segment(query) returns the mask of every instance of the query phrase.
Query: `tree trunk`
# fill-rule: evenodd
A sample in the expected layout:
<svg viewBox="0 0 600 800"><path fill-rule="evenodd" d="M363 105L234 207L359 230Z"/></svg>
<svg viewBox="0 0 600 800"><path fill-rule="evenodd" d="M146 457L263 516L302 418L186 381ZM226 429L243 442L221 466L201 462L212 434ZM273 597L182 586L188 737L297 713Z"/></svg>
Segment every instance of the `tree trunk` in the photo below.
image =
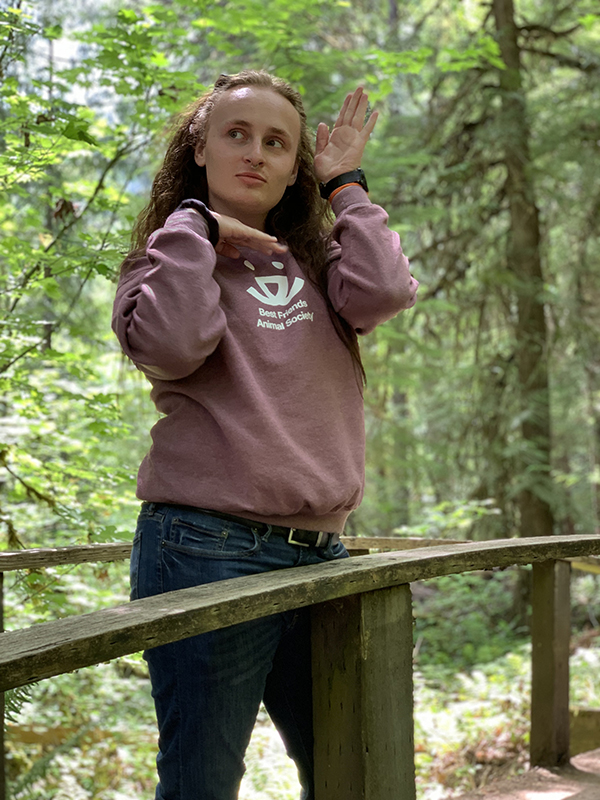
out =
<svg viewBox="0 0 600 800"><path fill-rule="evenodd" d="M551 496L550 469L550 417L547 356L547 333L543 299L543 280L540 250L540 230L529 151L529 130L526 99L522 84L520 54L517 29L515 24L513 0L493 0L493 10L500 49L506 69L499 72L501 98L500 131L507 174L506 188L510 209L510 230L507 256L509 269L514 274L517 297L516 349L521 400L522 468L519 476L522 486L519 497L520 531L522 536L551 535L553 531L553 514L547 499Z"/></svg>

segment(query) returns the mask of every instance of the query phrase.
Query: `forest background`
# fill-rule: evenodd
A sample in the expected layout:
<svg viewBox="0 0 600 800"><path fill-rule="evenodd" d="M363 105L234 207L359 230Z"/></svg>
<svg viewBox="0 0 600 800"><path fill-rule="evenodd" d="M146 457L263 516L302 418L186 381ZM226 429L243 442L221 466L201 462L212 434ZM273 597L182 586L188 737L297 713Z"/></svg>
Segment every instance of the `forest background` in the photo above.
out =
<svg viewBox="0 0 600 800"><path fill-rule="evenodd" d="M598 531L600 495L600 243L600 15L594 0L491 0L178 0L117 2L1 1L0 10L0 516L4 549L131 540L136 512L135 471L149 444L149 430L156 418L143 377L122 358L109 326L114 283L134 219L144 205L172 115L224 73L247 67L267 68L301 88L311 126L333 122L345 93L361 82L382 114L363 161L373 200L385 207L420 283L418 304L361 341L368 382L366 396L368 455L366 499L347 525L349 535L411 535L472 539ZM516 573L476 584L435 584L418 629L418 659L455 671L501 656L522 637L527 623L527 575ZM13 627L112 602L126 596L125 572L114 566L84 573L61 570L18 574L7 600ZM13 772L24 798L47 767L15 750ZM598 589L593 579L581 589L586 624L597 625L592 608ZM478 616L457 635L455 621L476 605ZM95 789L84 797L118 797Z"/></svg>

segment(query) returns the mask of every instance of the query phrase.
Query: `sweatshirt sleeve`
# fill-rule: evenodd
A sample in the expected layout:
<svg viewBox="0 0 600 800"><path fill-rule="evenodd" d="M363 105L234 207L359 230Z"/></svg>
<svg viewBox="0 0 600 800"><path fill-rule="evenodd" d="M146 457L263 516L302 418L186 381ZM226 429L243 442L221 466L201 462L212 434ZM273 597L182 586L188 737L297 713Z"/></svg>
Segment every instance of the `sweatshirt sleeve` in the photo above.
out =
<svg viewBox="0 0 600 800"><path fill-rule="evenodd" d="M360 186L350 186L342 190L333 198L332 205L336 218L332 233L332 244L328 282L328 292L334 308L360 335L371 332L376 326L415 304L418 283L410 274L408 260L402 251L399 236L387 226L388 215L382 208L371 203L365 191Z"/></svg>
<svg viewBox="0 0 600 800"><path fill-rule="evenodd" d="M145 254L119 282L113 309L112 326L124 352L150 379L173 380L183 378L195 371L215 349L226 331L226 317L219 304L220 289L213 276L216 260L215 250L208 240L208 225L196 211L186 208L170 215L162 228L154 232L149 238Z"/></svg>

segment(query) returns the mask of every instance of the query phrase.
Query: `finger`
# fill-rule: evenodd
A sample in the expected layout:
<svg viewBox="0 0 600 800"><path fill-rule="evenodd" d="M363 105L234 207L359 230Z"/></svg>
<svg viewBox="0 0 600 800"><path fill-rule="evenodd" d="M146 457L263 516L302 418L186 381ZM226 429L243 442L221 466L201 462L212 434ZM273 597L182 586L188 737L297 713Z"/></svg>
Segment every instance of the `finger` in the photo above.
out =
<svg viewBox="0 0 600 800"><path fill-rule="evenodd" d="M362 130L368 107L368 94L363 93L360 98L353 117L348 123L357 130Z"/></svg>
<svg viewBox="0 0 600 800"><path fill-rule="evenodd" d="M346 97L339 113L336 121L334 127L338 127L342 125L346 111L353 95L350 92Z"/></svg>
<svg viewBox="0 0 600 800"><path fill-rule="evenodd" d="M274 244L269 244L261 245L261 251L266 253L267 255L278 254L282 254L287 253L288 249L287 245L278 242Z"/></svg>
<svg viewBox="0 0 600 800"><path fill-rule="evenodd" d="M228 238L232 239L238 243L250 243L259 242L272 246L278 243L276 237L254 228L240 223L239 228L233 232Z"/></svg>
<svg viewBox="0 0 600 800"><path fill-rule="evenodd" d="M244 240L243 245L251 248L267 255L287 253L288 248L285 244L277 242L275 238L264 234L260 237L254 236L248 237Z"/></svg>
<svg viewBox="0 0 600 800"><path fill-rule="evenodd" d="M350 125L354 125L357 111L364 95L362 86L358 86L352 96L345 113L344 124Z"/></svg>
<svg viewBox="0 0 600 800"><path fill-rule="evenodd" d="M231 230L226 232L223 238L233 244L245 246L254 246L257 244L262 244L270 246L274 246L278 243L276 237L252 227L244 224L236 220L236 224Z"/></svg>
<svg viewBox="0 0 600 800"><path fill-rule="evenodd" d="M239 250L231 244L221 239L217 244L215 248L216 253L231 258L238 258L242 256Z"/></svg>
<svg viewBox="0 0 600 800"><path fill-rule="evenodd" d="M365 123L365 119L369 109L369 102L368 95L364 92L362 96L357 111L357 120L360 124L362 128Z"/></svg>
<svg viewBox="0 0 600 800"><path fill-rule="evenodd" d="M329 131L328 126L324 123L319 123L317 130L316 138L315 151L315 156L319 155L325 148L329 140Z"/></svg>
<svg viewBox="0 0 600 800"><path fill-rule="evenodd" d="M375 110L371 114L363 130L363 133L366 134L367 138L370 136L373 131L379 115L379 112Z"/></svg>
<svg viewBox="0 0 600 800"><path fill-rule="evenodd" d="M269 256L273 253L278 253L282 255L288 251L288 245L281 242L276 242L275 244L270 246L269 251Z"/></svg>

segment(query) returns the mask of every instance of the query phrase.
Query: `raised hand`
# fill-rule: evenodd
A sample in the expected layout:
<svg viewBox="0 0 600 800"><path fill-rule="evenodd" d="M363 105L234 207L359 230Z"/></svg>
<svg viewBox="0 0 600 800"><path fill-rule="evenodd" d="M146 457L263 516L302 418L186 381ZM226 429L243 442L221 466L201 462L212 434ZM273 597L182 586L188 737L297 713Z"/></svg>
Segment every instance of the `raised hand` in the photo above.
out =
<svg viewBox="0 0 600 800"><path fill-rule="evenodd" d="M279 243L275 237L244 224L235 218L213 212L211 212L218 222L219 226L219 241L215 248L216 252L227 257L238 258L240 253L237 247L248 247L268 255L275 253L280 254L285 253L288 249L286 245Z"/></svg>
<svg viewBox="0 0 600 800"><path fill-rule="evenodd" d="M364 120L368 105L368 96L360 86L352 93L347 95L331 133L325 123L320 123L317 130L314 166L317 179L325 183L341 174L355 169L360 166L364 149L377 120L378 112L374 111L364 125Z"/></svg>

